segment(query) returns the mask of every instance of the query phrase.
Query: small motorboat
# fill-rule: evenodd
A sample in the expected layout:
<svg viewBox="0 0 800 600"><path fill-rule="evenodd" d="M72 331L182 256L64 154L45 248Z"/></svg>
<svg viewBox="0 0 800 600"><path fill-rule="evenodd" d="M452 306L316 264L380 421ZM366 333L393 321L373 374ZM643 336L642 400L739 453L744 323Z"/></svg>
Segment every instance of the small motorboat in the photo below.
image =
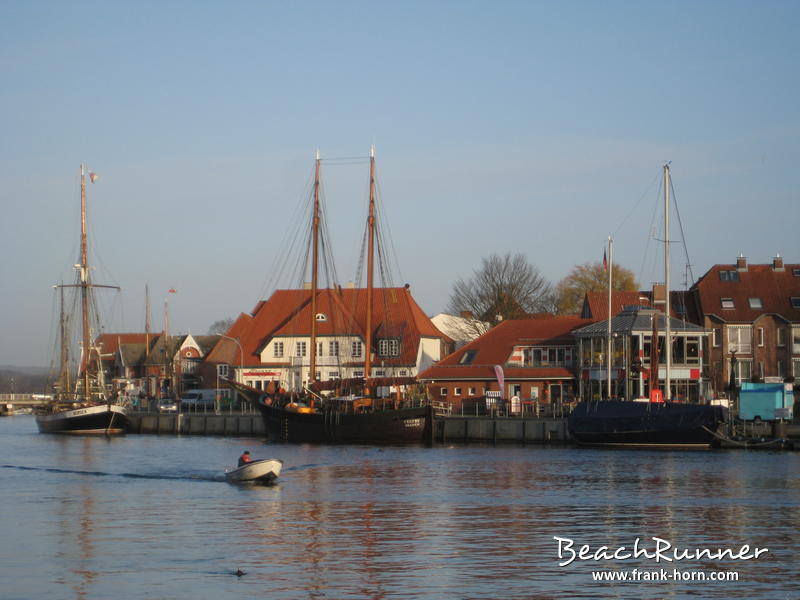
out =
<svg viewBox="0 0 800 600"><path fill-rule="evenodd" d="M252 461L234 469L226 470L225 475L226 481L233 483L257 482L260 483L272 483L279 475L282 467L283 461L278 459L262 459Z"/></svg>

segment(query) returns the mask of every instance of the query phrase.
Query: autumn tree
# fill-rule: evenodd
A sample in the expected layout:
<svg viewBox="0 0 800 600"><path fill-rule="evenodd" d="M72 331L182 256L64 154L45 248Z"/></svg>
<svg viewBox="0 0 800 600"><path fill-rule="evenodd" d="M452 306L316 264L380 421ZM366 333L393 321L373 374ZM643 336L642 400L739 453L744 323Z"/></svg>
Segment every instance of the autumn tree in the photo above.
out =
<svg viewBox="0 0 800 600"><path fill-rule="evenodd" d="M594 291L608 291L608 273L601 262L594 262L575 266L569 274L557 284L555 292L557 312L563 315L578 314L581 310L586 292ZM620 291L634 291L638 289L638 284L632 271L617 265L613 265L612 280L612 289Z"/></svg>
<svg viewBox="0 0 800 600"><path fill-rule="evenodd" d="M491 327L506 319L524 318L529 314L545 310L552 289L550 284L540 273L521 253L507 253L503 257L495 254L483 258L481 267L475 270L470 278L457 280L452 289L447 310L452 314L458 315L468 311L474 318L469 326L475 334L484 333L487 327Z"/></svg>

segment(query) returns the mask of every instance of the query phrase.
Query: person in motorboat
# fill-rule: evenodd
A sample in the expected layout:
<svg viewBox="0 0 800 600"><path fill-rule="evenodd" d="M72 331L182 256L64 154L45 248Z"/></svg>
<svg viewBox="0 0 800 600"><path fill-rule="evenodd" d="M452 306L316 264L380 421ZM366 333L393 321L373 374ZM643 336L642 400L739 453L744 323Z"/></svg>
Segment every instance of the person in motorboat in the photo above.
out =
<svg viewBox="0 0 800 600"><path fill-rule="evenodd" d="M251 462L251 458L249 450L245 450L238 460L238 467L241 467L246 464L250 462Z"/></svg>

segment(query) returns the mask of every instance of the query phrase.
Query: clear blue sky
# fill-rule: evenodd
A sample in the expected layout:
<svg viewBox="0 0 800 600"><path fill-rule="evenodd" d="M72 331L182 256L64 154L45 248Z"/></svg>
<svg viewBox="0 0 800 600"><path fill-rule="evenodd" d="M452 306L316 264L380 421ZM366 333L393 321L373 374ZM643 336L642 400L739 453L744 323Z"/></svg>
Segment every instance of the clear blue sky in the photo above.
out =
<svg viewBox="0 0 800 600"><path fill-rule="evenodd" d="M364 156L375 141L380 183L401 270L397 283L408 282L422 308L431 315L444 309L453 281L472 272L486 254L522 251L554 284L578 264L601 259L606 237L615 235L615 261L635 271L644 288L661 276L642 269L661 165L670 159L695 278L717 263L731 263L740 252L756 263L767 263L779 251L788 262L800 262L800 207L796 169L800 155L799 2L103 2L1 1L0 74L2 216L0 232L5 257L0 268L0 366L49 364L54 283L72 278L70 267L77 259L78 165L84 162L102 176L90 192L93 245L101 261L95 278L125 288L108 330L143 331L145 283L150 285L155 327L161 327L161 306L170 286L170 330L205 334L211 322L250 310L262 294L292 211L304 192L317 147L324 157ZM367 166L363 164L325 167L323 173L341 279L352 277L366 202Z"/></svg>

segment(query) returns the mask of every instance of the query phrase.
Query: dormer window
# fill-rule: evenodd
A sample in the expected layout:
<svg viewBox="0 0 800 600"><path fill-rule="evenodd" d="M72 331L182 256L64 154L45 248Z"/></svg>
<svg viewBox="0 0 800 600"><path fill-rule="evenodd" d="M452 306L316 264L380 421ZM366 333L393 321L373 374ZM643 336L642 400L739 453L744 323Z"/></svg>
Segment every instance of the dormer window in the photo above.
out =
<svg viewBox="0 0 800 600"><path fill-rule="evenodd" d="M800 309L800 297L791 297L790 300L792 308L796 309Z"/></svg>
<svg viewBox="0 0 800 600"><path fill-rule="evenodd" d="M760 298L758 297L750 297L749 300L749 305L751 309L761 309L762 307L762 302Z"/></svg>
<svg viewBox="0 0 800 600"><path fill-rule="evenodd" d="M734 270L719 270L719 276L721 281L739 281L739 276L738 271Z"/></svg>
<svg viewBox="0 0 800 600"><path fill-rule="evenodd" d="M733 309L735 308L734 301L732 298L721 298L721 307L724 309Z"/></svg>
<svg viewBox="0 0 800 600"><path fill-rule="evenodd" d="M316 321L321 322L327 321L327 315L323 313L317 313L315 317L316 319Z"/></svg>
<svg viewBox="0 0 800 600"><path fill-rule="evenodd" d="M464 354L460 360L459 363L464 365L468 365L472 363L474 359L477 354L477 350L467 350Z"/></svg>

